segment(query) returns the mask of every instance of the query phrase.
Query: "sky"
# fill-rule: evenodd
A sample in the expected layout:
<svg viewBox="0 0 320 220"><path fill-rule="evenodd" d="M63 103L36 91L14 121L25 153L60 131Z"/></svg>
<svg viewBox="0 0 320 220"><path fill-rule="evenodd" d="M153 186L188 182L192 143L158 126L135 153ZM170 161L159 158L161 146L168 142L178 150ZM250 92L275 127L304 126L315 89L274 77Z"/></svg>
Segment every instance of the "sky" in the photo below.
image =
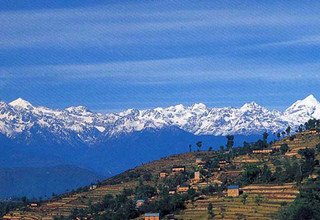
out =
<svg viewBox="0 0 320 220"><path fill-rule="evenodd" d="M201 102L210 107L241 106L247 102L254 101L270 109L283 110L298 99L302 99L313 93L320 100L320 3L316 1L212 1L154 1L150 0L138 1L93 1L72 0L68 1L18 0L2 0L0 6L0 100L8 102L20 97L34 104L55 108L83 105L96 112L112 112L132 108L142 109L169 106L179 104L190 105Z"/></svg>

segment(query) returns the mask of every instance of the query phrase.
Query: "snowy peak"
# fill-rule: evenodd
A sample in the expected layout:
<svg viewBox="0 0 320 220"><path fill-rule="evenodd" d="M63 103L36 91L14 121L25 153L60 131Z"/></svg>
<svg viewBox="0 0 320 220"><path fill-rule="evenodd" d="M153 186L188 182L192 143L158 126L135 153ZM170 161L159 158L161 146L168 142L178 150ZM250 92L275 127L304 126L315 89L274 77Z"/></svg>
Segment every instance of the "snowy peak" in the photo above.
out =
<svg viewBox="0 0 320 220"><path fill-rule="evenodd" d="M292 109L302 107L314 108L320 106L320 104L316 98L313 95L309 95L309 96L302 100L299 100L297 101L290 107L287 109Z"/></svg>
<svg viewBox="0 0 320 220"><path fill-rule="evenodd" d="M249 103L244 104L240 109L243 111L254 110L260 109L259 110L263 109L264 108L255 102L251 102Z"/></svg>
<svg viewBox="0 0 320 220"><path fill-rule="evenodd" d="M83 106L77 106L75 107L69 107L65 109L67 112L75 114L91 113L89 109L87 107Z"/></svg>
<svg viewBox="0 0 320 220"><path fill-rule="evenodd" d="M309 96L302 100L297 101L287 109L284 113L284 119L289 120L295 120L299 123L303 123L312 118L320 119L320 104L317 100L313 95L309 95Z"/></svg>
<svg viewBox="0 0 320 220"><path fill-rule="evenodd" d="M192 109L199 110L203 110L207 109L207 106L205 104L201 103L197 103L193 105L192 108Z"/></svg>
<svg viewBox="0 0 320 220"><path fill-rule="evenodd" d="M302 100L299 100L297 101L286 110L287 112L290 111L288 112L302 111L300 110L306 111L310 111L312 112L318 110L320 108L320 104L319 102L313 95L309 95L309 96Z"/></svg>
<svg viewBox="0 0 320 220"><path fill-rule="evenodd" d="M310 95L303 100L301 101L303 102L307 105L315 105L319 104L318 100L313 96L315 95L310 94L312 95Z"/></svg>
<svg viewBox="0 0 320 220"><path fill-rule="evenodd" d="M21 98L19 98L9 103L9 105L10 105L16 108L25 109L29 109L33 108L32 104L29 102Z"/></svg>

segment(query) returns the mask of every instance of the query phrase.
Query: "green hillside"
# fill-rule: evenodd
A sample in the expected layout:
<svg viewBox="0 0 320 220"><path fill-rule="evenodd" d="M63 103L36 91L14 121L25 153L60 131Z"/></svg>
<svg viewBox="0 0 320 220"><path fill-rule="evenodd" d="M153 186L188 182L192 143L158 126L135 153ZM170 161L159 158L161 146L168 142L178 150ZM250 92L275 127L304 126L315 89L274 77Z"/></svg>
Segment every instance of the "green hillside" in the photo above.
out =
<svg viewBox="0 0 320 220"><path fill-rule="evenodd" d="M292 135L288 133L286 137L271 144L267 143L267 134L264 134L262 139L254 143L244 143L243 148L233 148L233 139L230 135L227 141L226 148L219 151L201 151L175 155L145 164L93 185L81 188L68 194L58 196L48 201L38 203L32 207L21 208L6 214L5 219L143 219L144 213L159 213L162 219L267 219L307 219L318 214L319 202L319 180L320 134L315 128ZM137 204L137 200L143 200L143 204ZM186 169L179 172L173 169ZM201 143L197 144L201 150Z"/></svg>

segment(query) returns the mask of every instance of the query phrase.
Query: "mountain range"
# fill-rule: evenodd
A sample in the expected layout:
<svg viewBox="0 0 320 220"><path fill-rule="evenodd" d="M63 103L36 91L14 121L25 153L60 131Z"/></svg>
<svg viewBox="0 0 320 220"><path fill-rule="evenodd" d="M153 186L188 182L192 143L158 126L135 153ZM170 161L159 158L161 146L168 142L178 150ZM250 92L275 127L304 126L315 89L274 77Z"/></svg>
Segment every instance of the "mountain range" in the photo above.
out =
<svg viewBox="0 0 320 220"><path fill-rule="evenodd" d="M289 125L294 128L307 121L312 118L320 118L320 104L312 94L303 100L299 100L283 112L267 109L254 102L248 103L239 108L230 107L218 108L210 108L201 103L190 106L177 105L166 108L159 108L143 110L131 109L122 112L109 114L93 113L84 106L70 107L63 110L54 110L44 107L33 106L31 103L20 98L9 103L0 102L0 133L1 133L12 139L21 139L27 142L32 141L33 136L42 135L46 139L46 135L50 134L50 141L64 142L68 142L69 144L80 143L91 146L104 141L107 139L136 131L142 131L146 129L159 129L173 126L196 135L207 135L222 136L230 134L237 135L248 135L260 133L264 131L273 132L283 130Z"/></svg>
<svg viewBox="0 0 320 220"><path fill-rule="evenodd" d="M282 131L289 125L294 129L298 126L313 118L320 118L320 104L312 94L303 100L299 100L282 112L265 108L253 102L245 104L239 108L230 107L218 108L210 108L201 103L190 106L177 105L165 108L159 108L143 110L131 109L122 112L105 114L93 112L83 106L71 107L61 110L55 110L40 106L34 106L29 102L20 98L9 103L0 102L0 168L7 170L24 170L24 172L7 172L6 178L24 181L25 177L21 173L28 173L30 178L34 175L40 185L46 185L54 192L62 192L75 186L72 182L77 181L76 176L81 176L84 181L88 175L87 182L83 181L81 185L91 184L93 177L104 178L153 160L170 155L189 151L189 143L194 151L196 141L203 141L203 149L208 149L210 145L215 150L226 143L225 135L231 134L235 136L235 145L241 146L244 141L256 141L264 131L271 133ZM48 179L55 179L56 173L52 171L52 176L39 176L35 170L55 170L55 167L65 168L64 173L69 173L68 184L59 185L51 180L52 185L48 185ZM43 196L49 193L42 190L38 192L26 185L25 189L20 191L19 195L33 191L33 196ZM15 192L15 185L7 184L7 192ZM15 194L8 194L2 193L2 196L18 196ZM75 177L69 174L78 171Z"/></svg>

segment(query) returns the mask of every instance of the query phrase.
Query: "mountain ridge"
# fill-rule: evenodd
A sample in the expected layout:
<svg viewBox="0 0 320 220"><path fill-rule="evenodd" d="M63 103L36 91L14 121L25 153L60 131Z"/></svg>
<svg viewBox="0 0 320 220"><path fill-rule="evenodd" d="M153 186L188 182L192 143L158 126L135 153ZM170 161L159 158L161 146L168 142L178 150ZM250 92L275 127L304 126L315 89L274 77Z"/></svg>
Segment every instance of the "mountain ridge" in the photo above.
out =
<svg viewBox="0 0 320 220"><path fill-rule="evenodd" d="M86 106L74 106L66 108L62 110L55 110L40 106L34 106L29 102L20 98L9 103L1 102L0 107L0 132L10 138L14 139L19 136L23 136L27 139L32 138L33 133L49 133L54 136L63 138L66 141L76 140L88 145L93 145L104 141L104 139L136 131L140 131L150 128L160 129L167 126L175 126L185 131L198 135L208 135L221 136L232 134L248 135L261 133L265 131L270 132L276 132L284 129L288 126L295 128L312 118L320 118L320 104L313 95L309 95L307 98L297 101L284 111L270 110L254 102L246 103L239 108L232 107L210 108L202 103L197 103L190 106L185 106L181 104L164 108L159 108L141 110L135 109L129 109L121 112L105 114L91 112Z"/></svg>

